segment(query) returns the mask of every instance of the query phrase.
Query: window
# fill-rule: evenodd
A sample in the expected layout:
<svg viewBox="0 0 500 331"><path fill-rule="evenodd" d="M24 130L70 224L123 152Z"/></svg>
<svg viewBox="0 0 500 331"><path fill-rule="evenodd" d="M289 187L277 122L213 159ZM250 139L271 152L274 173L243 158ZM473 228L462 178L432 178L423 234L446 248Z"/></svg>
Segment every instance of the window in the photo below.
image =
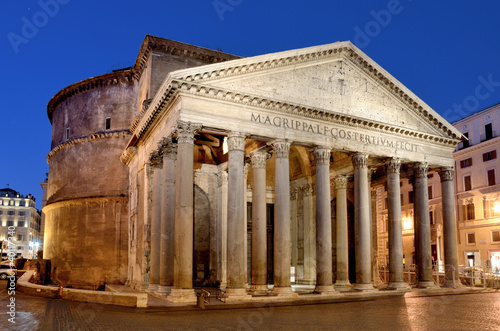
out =
<svg viewBox="0 0 500 331"><path fill-rule="evenodd" d="M409 197L409 202L410 204L414 203L414 192L412 191L410 191L408 195Z"/></svg>
<svg viewBox="0 0 500 331"><path fill-rule="evenodd" d="M23 250L23 246L17 246L17 250Z"/></svg>
<svg viewBox="0 0 500 331"><path fill-rule="evenodd" d="M428 198L431 199L433 198L432 191L432 186L428 186Z"/></svg>
<svg viewBox="0 0 500 331"><path fill-rule="evenodd" d="M24 200L22 200L19 202L19 206L25 206L26 204Z"/></svg>
<svg viewBox="0 0 500 331"><path fill-rule="evenodd" d="M495 175L495 170L493 169L487 171L487 176L488 186L492 186L496 184Z"/></svg>
<svg viewBox="0 0 500 331"><path fill-rule="evenodd" d="M464 191L470 191L472 187L471 182L471 177L469 174L468 176L464 176Z"/></svg>
<svg viewBox="0 0 500 331"><path fill-rule="evenodd" d="M463 148L466 148L470 146L469 141L469 136L468 132L466 132L462 134L468 139L462 143Z"/></svg>
<svg viewBox="0 0 500 331"><path fill-rule="evenodd" d="M23 211L21 211L17 214L22 217L25 216L25 212Z"/></svg>
<svg viewBox="0 0 500 331"><path fill-rule="evenodd" d="M105 130L110 130L111 126L111 118L106 118L105 123Z"/></svg>
<svg viewBox="0 0 500 331"><path fill-rule="evenodd" d="M18 227L24 227L25 225L25 221L18 221Z"/></svg>
<svg viewBox="0 0 500 331"><path fill-rule="evenodd" d="M496 150L494 150L483 154L483 162L486 162L491 160L496 159Z"/></svg>
<svg viewBox="0 0 500 331"><path fill-rule="evenodd" d="M15 201L14 200L10 200L9 204L11 205L9 206L14 206L15 205Z"/></svg>
<svg viewBox="0 0 500 331"><path fill-rule="evenodd" d="M491 243L500 243L500 230L492 230L491 233Z"/></svg>
<svg viewBox="0 0 500 331"><path fill-rule="evenodd" d="M402 206L403 204L403 194L401 193L400 198L400 202Z"/></svg>
<svg viewBox="0 0 500 331"><path fill-rule="evenodd" d="M470 158L460 161L460 167L462 168L466 168L472 166L472 158ZM483 157L484 159L484 154Z"/></svg>
<svg viewBox="0 0 500 331"><path fill-rule="evenodd" d="M488 140L493 138L493 134L492 125L493 124L489 123L485 125L485 140Z"/></svg>
<svg viewBox="0 0 500 331"><path fill-rule="evenodd" d="M3 213L2 209L1 211L0 209L0 215L4 214Z"/></svg>
<svg viewBox="0 0 500 331"><path fill-rule="evenodd" d="M462 205L462 209L463 215L464 216L463 220L474 220L475 218L475 210L473 202L468 204L466 204Z"/></svg>
<svg viewBox="0 0 500 331"><path fill-rule="evenodd" d="M70 135L70 130L68 127L66 130L66 140L68 140Z"/></svg>
<svg viewBox="0 0 500 331"><path fill-rule="evenodd" d="M476 241L475 240L475 233L466 233L466 244L469 245L475 245Z"/></svg>
<svg viewBox="0 0 500 331"><path fill-rule="evenodd" d="M15 214L16 213L12 210L9 210L7 214L9 216L14 216Z"/></svg>
<svg viewBox="0 0 500 331"><path fill-rule="evenodd" d="M385 197L385 202L384 200L385 206L384 210L385 209L388 209L388 197Z"/></svg>
<svg viewBox="0 0 500 331"><path fill-rule="evenodd" d="M7 226L13 226L14 225L14 221L12 220L8 220L7 222Z"/></svg>
<svg viewBox="0 0 500 331"><path fill-rule="evenodd" d="M23 238L23 234L18 234L17 237L18 242L19 241L23 241L24 239Z"/></svg>
<svg viewBox="0 0 500 331"><path fill-rule="evenodd" d="M430 224L435 224L434 216L434 212L433 211L429 211L429 216Z"/></svg>
<svg viewBox="0 0 500 331"><path fill-rule="evenodd" d="M499 217L500 215L500 201L490 200L484 200L484 217L486 218L495 217Z"/></svg>

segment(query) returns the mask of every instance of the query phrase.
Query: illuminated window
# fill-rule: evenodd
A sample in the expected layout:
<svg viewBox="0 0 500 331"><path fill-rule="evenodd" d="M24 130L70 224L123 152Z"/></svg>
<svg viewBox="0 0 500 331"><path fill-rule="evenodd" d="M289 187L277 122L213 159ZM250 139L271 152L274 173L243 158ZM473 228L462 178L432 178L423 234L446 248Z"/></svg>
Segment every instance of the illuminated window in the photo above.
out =
<svg viewBox="0 0 500 331"><path fill-rule="evenodd" d="M463 220L474 220L475 218L475 212L474 203L468 203L470 204L466 204L462 205Z"/></svg>

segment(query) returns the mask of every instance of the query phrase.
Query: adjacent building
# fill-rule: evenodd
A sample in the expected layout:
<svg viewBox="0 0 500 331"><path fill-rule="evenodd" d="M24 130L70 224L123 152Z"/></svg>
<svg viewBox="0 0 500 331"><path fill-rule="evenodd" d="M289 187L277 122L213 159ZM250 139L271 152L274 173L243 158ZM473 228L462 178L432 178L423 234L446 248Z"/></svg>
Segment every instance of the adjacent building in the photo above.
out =
<svg viewBox="0 0 500 331"><path fill-rule="evenodd" d="M497 152L500 148L500 103L461 119L453 124L468 140L460 142L453 154L455 161L455 197L454 201L457 212L457 222L458 262L460 266L491 268L495 271L500 269L500 180L499 175L500 161L497 157ZM444 270L442 203L442 195L438 173L428 173L429 218L431 229L432 258L435 265L439 266L440 271ZM402 180L401 185L401 202L405 265L409 268L416 263L415 256L414 225L414 194L412 186L409 180ZM379 185L376 189L379 208L377 221L378 231L378 263L380 267L386 265L388 260L387 203L387 193L384 185Z"/></svg>
<svg viewBox="0 0 500 331"><path fill-rule="evenodd" d="M402 209L400 182L411 183L416 234L414 255L418 270L418 287L435 287L432 277L433 234L441 238L441 258L449 267L458 267L455 210L453 151L464 136L449 123L349 41L245 58L147 35L133 67L68 85L50 100L47 112L53 127L45 208L45 257L52 260L54 279L65 285L92 288L101 283L120 283L166 296L171 301L196 301L193 285L219 285L226 290L228 300L248 300L253 294L267 294L272 283L274 296L295 296L290 283L315 284L316 292L333 295L346 289L373 290L378 247L377 218L380 208L376 194L386 194L379 186L387 189L387 242L390 276L388 287L394 289L407 287L403 279L405 238L400 215L408 215L408 201L404 195ZM443 190L444 208L435 208L433 218L443 220L439 235L431 225L429 210L429 183ZM446 285L454 286L451 276Z"/></svg>
<svg viewBox="0 0 500 331"><path fill-rule="evenodd" d="M16 257L22 257L31 259L36 257L41 244L40 232L41 230L41 219L40 212L35 208L36 204L35 198L29 194L25 196L14 190L9 188L0 189L0 239L2 242L2 258L7 258L7 243L10 236L9 232L13 231Z"/></svg>

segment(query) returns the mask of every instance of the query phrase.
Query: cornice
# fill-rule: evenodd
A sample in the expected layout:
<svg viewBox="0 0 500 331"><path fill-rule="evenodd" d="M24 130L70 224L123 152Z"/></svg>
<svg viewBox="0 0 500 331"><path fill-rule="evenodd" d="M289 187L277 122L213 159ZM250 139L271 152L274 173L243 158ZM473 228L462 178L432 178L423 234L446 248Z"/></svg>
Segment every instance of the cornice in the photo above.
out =
<svg viewBox="0 0 500 331"><path fill-rule="evenodd" d="M498 136L492 139L488 140L487 140L463 149L453 152L454 157L459 157L464 155L469 154L472 152L476 152L481 149L486 148L493 145L497 145L500 141L500 136Z"/></svg>
<svg viewBox="0 0 500 331"><path fill-rule="evenodd" d="M127 130L120 130L122 131L102 132L96 133L84 136L77 137L59 144L50 151L47 156L47 163L50 163L50 159L57 153L62 150L78 144L104 139L115 138L128 137L132 134Z"/></svg>
<svg viewBox="0 0 500 331"><path fill-rule="evenodd" d="M108 202L112 201L121 202L128 202L128 196L119 195L121 196L106 196L86 197L82 197L67 199L48 201L46 206L42 207L42 212L46 213L56 208L59 208L67 206L81 205L86 204L99 204Z"/></svg>

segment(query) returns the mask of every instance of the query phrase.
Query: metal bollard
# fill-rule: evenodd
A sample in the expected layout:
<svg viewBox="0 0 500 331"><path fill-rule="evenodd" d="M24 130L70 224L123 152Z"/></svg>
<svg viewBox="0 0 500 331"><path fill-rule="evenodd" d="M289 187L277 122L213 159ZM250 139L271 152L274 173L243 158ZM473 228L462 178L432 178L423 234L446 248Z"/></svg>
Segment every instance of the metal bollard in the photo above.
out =
<svg viewBox="0 0 500 331"><path fill-rule="evenodd" d="M205 309L204 301L204 297L202 293L197 293L197 307L201 309Z"/></svg>

